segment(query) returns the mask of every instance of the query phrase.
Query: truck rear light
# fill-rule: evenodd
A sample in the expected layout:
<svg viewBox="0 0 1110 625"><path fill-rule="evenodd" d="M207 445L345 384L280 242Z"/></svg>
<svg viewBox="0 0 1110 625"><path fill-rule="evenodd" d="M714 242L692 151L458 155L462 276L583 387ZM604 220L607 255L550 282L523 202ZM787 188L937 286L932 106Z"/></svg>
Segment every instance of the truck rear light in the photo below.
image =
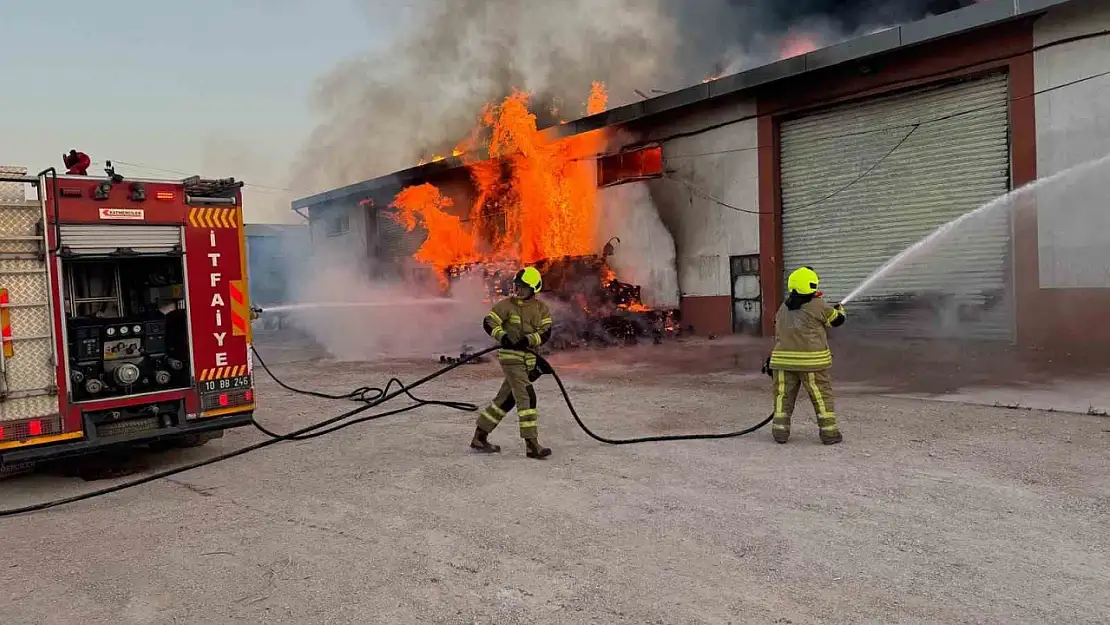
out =
<svg viewBox="0 0 1110 625"><path fill-rule="evenodd" d="M155 193L155 200L170 201L174 200L176 196L175 192L169 191L159 191Z"/></svg>
<svg viewBox="0 0 1110 625"><path fill-rule="evenodd" d="M7 442L42 436L62 434L62 424L60 416L40 418L17 421L9 421L0 426L0 442Z"/></svg>
<svg viewBox="0 0 1110 625"><path fill-rule="evenodd" d="M244 389L232 390L221 393L201 394L201 413L243 406L248 406L253 404L253 390L249 388Z"/></svg>

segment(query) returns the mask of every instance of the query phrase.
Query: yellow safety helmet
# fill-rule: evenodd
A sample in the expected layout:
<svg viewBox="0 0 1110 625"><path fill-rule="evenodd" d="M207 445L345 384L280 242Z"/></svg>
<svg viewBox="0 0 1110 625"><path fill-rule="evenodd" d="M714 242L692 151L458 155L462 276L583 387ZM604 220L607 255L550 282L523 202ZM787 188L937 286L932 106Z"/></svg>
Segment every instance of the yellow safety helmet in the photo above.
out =
<svg viewBox="0 0 1110 625"><path fill-rule="evenodd" d="M533 267L526 267L518 271L514 279L514 283L531 288L534 293L539 293L542 288L542 277L539 271Z"/></svg>
<svg viewBox="0 0 1110 625"><path fill-rule="evenodd" d="M809 295L814 294L818 291L819 283L819 275L810 267L804 266L797 269L790 274L788 278L788 291L796 293L800 295Z"/></svg>

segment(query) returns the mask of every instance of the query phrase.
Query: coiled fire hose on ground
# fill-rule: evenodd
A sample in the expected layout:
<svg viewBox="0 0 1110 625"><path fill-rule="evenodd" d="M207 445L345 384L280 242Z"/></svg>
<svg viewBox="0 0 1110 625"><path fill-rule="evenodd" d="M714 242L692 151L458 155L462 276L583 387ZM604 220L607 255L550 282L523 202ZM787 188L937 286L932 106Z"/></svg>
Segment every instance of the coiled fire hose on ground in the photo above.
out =
<svg viewBox="0 0 1110 625"><path fill-rule="evenodd" d="M344 394L332 394L296 388L287 384L276 376L253 347L254 356L264 371L282 388L292 393L332 400L347 400L361 402L362 406L286 434L274 433L252 418L252 425L269 438L262 441L225 453L101 489L55 500L0 511L0 518L36 512L109 494L163 479L201 467L214 464L286 441L300 441L319 437L361 423L407 412L423 406L437 405L467 412L477 412L478 406L472 403L441 400L427 400L416 397L411 391L465 364L497 350L497 345L467 356L408 385L395 377L389 379L384 387L361 387ZM563 382L553 367L547 366L571 414L580 428L592 439L608 445L623 445L653 442L720 439L739 437L759 430L771 421L773 414L754 425L741 430L725 433L693 434L642 437L625 439L612 439L598 435L588 428L579 415ZM402 395L406 396L415 403L398 409L352 418Z"/></svg>

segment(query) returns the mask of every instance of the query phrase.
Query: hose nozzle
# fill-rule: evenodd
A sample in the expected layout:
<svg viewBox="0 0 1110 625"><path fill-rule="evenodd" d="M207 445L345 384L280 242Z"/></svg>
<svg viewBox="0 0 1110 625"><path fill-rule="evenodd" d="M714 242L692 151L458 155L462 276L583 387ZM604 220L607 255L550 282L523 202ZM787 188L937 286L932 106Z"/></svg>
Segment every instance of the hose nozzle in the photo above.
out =
<svg viewBox="0 0 1110 625"><path fill-rule="evenodd" d="M265 312L262 308L255 306L250 306L250 314L251 320L257 319Z"/></svg>

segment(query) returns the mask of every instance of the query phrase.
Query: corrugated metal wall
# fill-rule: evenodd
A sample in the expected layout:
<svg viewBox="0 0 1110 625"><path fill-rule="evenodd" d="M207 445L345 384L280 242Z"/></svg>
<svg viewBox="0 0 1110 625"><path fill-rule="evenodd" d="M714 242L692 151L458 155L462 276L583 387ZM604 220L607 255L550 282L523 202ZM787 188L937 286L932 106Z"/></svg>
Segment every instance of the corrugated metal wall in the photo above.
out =
<svg viewBox="0 0 1110 625"><path fill-rule="evenodd" d="M397 260L411 257L421 246L427 235L426 230L419 226L412 231L408 231L391 216L396 214L388 210L377 210L374 215L377 221L378 257L384 260Z"/></svg>
<svg viewBox="0 0 1110 625"><path fill-rule="evenodd" d="M883 263L947 222L1009 191L1010 175L1007 76L998 74L840 106L781 123L781 176L784 273L802 265L812 265L822 277L822 289L832 302L844 297ZM849 306L850 319L874 332L923 337L954 336L1013 339L1013 315L1010 214L1005 206L969 220L914 255Z"/></svg>

